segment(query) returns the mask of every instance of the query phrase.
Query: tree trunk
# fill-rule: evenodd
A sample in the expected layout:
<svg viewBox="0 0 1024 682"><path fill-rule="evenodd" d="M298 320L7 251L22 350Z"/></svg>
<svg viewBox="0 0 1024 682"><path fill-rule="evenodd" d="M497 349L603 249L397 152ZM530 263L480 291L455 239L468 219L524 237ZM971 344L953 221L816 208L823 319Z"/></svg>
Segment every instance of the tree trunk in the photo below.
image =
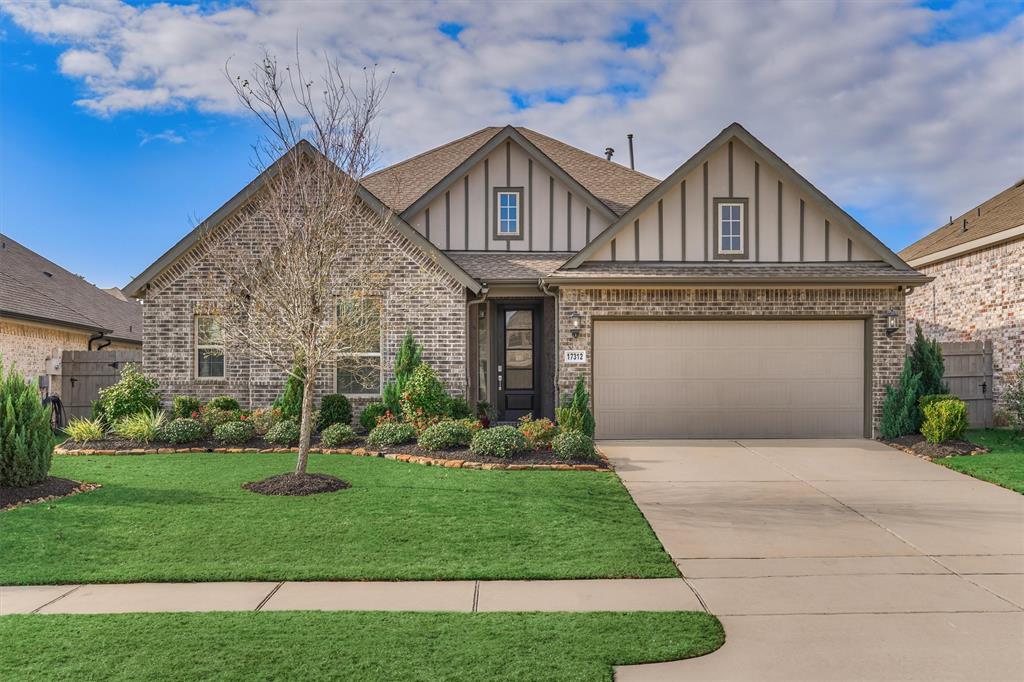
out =
<svg viewBox="0 0 1024 682"><path fill-rule="evenodd" d="M302 412L300 422L300 430L299 451L295 471L298 475L306 473L312 428L313 399L316 369L306 367L305 372L305 380L303 385Z"/></svg>

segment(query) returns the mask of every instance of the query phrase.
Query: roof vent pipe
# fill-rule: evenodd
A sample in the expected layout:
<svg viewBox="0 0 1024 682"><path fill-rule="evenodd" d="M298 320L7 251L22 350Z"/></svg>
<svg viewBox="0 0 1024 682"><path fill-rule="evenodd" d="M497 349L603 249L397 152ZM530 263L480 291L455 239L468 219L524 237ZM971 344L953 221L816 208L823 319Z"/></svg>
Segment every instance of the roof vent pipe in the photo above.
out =
<svg viewBox="0 0 1024 682"><path fill-rule="evenodd" d="M629 149L630 166L631 170L635 170L634 154L633 139L634 135L631 133L627 134Z"/></svg>
<svg viewBox="0 0 1024 682"><path fill-rule="evenodd" d="M606 160L611 161L612 157L614 153L614 149L611 147L606 147L605 152Z"/></svg>

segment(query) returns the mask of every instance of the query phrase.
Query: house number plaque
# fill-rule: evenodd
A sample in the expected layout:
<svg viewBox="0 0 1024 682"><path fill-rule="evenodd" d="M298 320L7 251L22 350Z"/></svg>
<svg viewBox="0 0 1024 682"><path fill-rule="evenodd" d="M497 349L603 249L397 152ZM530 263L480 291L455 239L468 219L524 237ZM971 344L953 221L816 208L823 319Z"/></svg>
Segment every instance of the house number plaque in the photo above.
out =
<svg viewBox="0 0 1024 682"><path fill-rule="evenodd" d="M587 362L587 352L584 350L566 350L564 353L564 362L567 364L581 364Z"/></svg>

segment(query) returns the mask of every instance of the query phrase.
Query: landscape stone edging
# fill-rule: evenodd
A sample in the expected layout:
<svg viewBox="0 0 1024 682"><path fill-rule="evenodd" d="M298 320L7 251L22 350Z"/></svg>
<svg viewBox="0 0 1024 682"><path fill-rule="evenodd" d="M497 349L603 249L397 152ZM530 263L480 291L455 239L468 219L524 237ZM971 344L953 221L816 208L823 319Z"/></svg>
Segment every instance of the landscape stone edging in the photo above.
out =
<svg viewBox="0 0 1024 682"><path fill-rule="evenodd" d="M79 482L79 485L72 489L67 493L63 495L48 495L21 501L5 506L0 507L0 512L8 511L29 505L61 499L73 496L78 494L92 491L101 488L103 484L87 482Z"/></svg>
<svg viewBox="0 0 1024 682"><path fill-rule="evenodd" d="M604 453L596 447L601 464L520 464L486 463L457 459L448 459L401 453L384 453L359 447L355 448L310 448L309 454L345 454L357 456L379 457L395 461L448 468L478 469L485 470L545 470L574 471L611 471L612 467ZM211 452L232 454L243 453L297 453L299 448L143 448L121 449L83 449L69 450L58 446L54 448L54 454L77 456L100 455L132 455Z"/></svg>

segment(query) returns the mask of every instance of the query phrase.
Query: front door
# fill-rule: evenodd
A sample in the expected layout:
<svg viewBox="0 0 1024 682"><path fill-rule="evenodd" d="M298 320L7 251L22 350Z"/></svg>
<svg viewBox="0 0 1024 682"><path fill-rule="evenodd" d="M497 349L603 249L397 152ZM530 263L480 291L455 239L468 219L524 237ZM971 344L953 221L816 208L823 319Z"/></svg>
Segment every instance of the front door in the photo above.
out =
<svg viewBox="0 0 1024 682"><path fill-rule="evenodd" d="M499 420L513 421L526 414L538 415L540 411L539 396L539 360L541 317L541 308L539 304L522 303L497 305L497 363L497 408Z"/></svg>

